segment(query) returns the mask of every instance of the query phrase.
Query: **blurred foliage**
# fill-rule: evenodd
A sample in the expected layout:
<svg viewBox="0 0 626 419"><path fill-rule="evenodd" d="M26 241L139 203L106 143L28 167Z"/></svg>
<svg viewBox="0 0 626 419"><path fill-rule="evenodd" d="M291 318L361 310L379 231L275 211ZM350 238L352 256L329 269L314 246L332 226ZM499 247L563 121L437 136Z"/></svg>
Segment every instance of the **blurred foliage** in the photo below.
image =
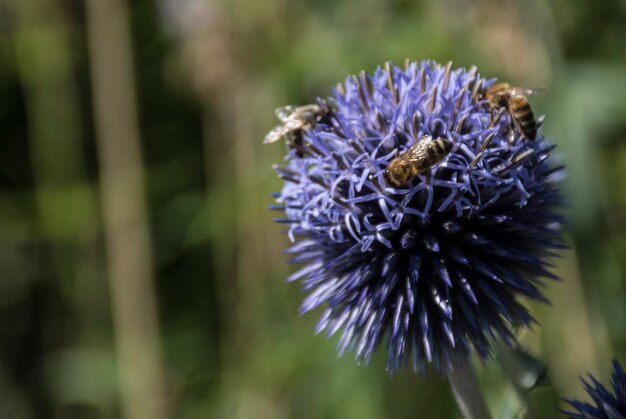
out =
<svg viewBox="0 0 626 419"><path fill-rule="evenodd" d="M477 65L483 75L504 78L518 85L549 85L550 91L532 102L539 113L548 115L543 130L556 143L569 172L566 185L571 249L555 262L555 272L564 279L546 290L552 306L532 306L540 327L520 333L521 343L548 365L552 384L562 396L585 398L576 378L589 371L606 380L612 356L626 361L626 112L626 5L623 1L467 0L320 1L300 0L129 0L138 108L148 212L167 389L167 410L175 418L451 418L459 416L445 381L435 376L415 377L411 372L389 378L379 357L367 368L335 355L334 342L312 334L316 316L298 317L299 289L283 281L290 269L281 251L288 244L266 207L281 184L269 167L283 157L281 146L263 147L260 140L275 123L273 109L282 104L311 102L348 74L372 69L386 60L430 58L463 66ZM0 276L0 418L120 418L115 340L102 229L102 214L87 31L89 24L82 2L74 0L0 0ZM526 400L494 359L478 369L495 418L515 418ZM552 405L554 396L542 398L540 393L529 394L536 409Z"/></svg>

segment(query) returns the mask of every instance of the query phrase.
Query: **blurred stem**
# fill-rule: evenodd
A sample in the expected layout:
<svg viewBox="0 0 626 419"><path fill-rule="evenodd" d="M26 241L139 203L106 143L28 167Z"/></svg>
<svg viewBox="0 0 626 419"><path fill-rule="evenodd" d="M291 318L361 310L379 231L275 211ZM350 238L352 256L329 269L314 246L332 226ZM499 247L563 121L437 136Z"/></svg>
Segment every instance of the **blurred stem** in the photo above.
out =
<svg viewBox="0 0 626 419"><path fill-rule="evenodd" d="M130 419L165 419L168 415L165 409L164 374L160 360L159 336L149 237L145 208L140 145L135 102L131 46L127 8L123 0L87 0L86 8L92 84L100 168L101 192L108 270L111 292L111 301L116 335L123 417Z"/></svg>
<svg viewBox="0 0 626 419"><path fill-rule="evenodd" d="M465 419L492 419L488 409L475 372L469 361L461 364L455 364L453 369L448 372L447 377L456 401L462 414Z"/></svg>
<svg viewBox="0 0 626 419"><path fill-rule="evenodd" d="M497 345L498 361L503 371L512 383L515 389L518 399L523 407L521 416L525 419L537 419L550 416L559 409L560 398L552 383L547 364L518 345L511 346L499 341Z"/></svg>
<svg viewBox="0 0 626 419"><path fill-rule="evenodd" d="M560 273L560 277L568 279L557 287L550 287L546 297L552 302L550 315L544 317L554 333L548 333L545 338L550 342L548 347L553 351L566 346L567 351L560 351L558 357L555 361L553 370L555 382L561 391L569 397L582 397L586 394L578 379L579 371L586 371L595 372L599 371L598 354L610 347L607 338L604 324L600 321L592 323L587 301L582 277L579 269L581 263L577 255L577 249L573 246L569 249L562 252L563 258L557 260L555 271Z"/></svg>
<svg viewBox="0 0 626 419"><path fill-rule="evenodd" d="M235 328L234 319L234 310L237 306L236 294L237 284L232 278L235 267L235 261L237 250L231 232L235 229L230 220L220 220L225 227L221 229L215 229L209 237L211 244L211 251L215 285L217 297L216 299L220 330L220 339L216 342L219 360L221 386L228 380L233 374L227 371L232 359L237 359L234 348L232 335ZM212 104L207 98L203 122L203 142L205 158L204 162L207 188L207 199L211 200L211 191L219 190L220 185L227 185L231 180L226 178L232 174L218 169L232 165L231 157L220 148L223 144L219 139L232 137L232 131L229 124L232 108L228 103L230 99L229 95L220 95L220 100ZM228 187L220 203L229 211L235 211L236 205L233 187ZM210 112L213 108L209 105L213 105L217 110L219 119L217 123Z"/></svg>
<svg viewBox="0 0 626 419"><path fill-rule="evenodd" d="M77 249L92 250L91 243L82 240L86 231L95 224L96 216L93 195L85 183L80 140L81 131L78 91L74 78L75 50L71 48L75 39L74 25L61 0L8 0L0 3L0 14L3 18L4 34L10 34L14 47L16 72L19 78L25 104L30 164L33 177L33 195L35 207L33 245L43 250L39 256L29 253L28 263L35 267L32 274L24 272L24 277L15 272L21 281L32 276L33 284L22 284L32 297L41 285L33 283L41 281L50 295L62 294L65 309L81 314L80 318L92 320L91 326L76 322L70 331L63 317L59 320L58 309L49 298L39 301L37 309L21 319L17 330L29 330L36 339L27 344L29 366L18 374L24 377L33 377L14 389L9 376L15 374L12 369L0 368L0 405L8 405L2 408L2 417L23 417L46 416L46 412L57 402L39 383L42 379L41 365L49 359L45 357L60 347L72 347L94 328L92 315L100 308L95 303L96 310L82 311L83 302L90 298L79 294L81 278L78 267L84 263L76 254ZM8 358L3 357L1 364L19 365L22 355L8 351ZM39 326L41 322L54 318L54 333L40 332ZM14 301L17 307L30 304L25 294ZM10 134L4 139L8 144L14 140ZM31 405L26 409L21 405L28 400Z"/></svg>
<svg viewBox="0 0 626 419"><path fill-rule="evenodd" d="M512 349L508 345L498 341L497 357L502 370L509 379L515 389L515 391L519 400L526 409L526 417L529 419L535 418L535 414L529 407L529 398L526 390L520 383L520 375L525 373L524 369Z"/></svg>
<svg viewBox="0 0 626 419"><path fill-rule="evenodd" d="M52 259L56 275L62 280L69 279L62 291L73 289L74 266L73 255L66 252L67 246L83 239L94 231L97 217L95 210L95 192L85 181L80 137L81 133L80 110L77 86L73 78L75 53L72 47L75 39L74 28L62 1L56 0L34 0L24 1L14 0L6 3L11 9L15 29L12 34L15 46L16 67L23 90L27 115L30 156L35 184L34 195L38 214L36 227L43 237L63 241L65 246L50 245L55 254Z"/></svg>
<svg viewBox="0 0 626 419"><path fill-rule="evenodd" d="M39 187L48 188L60 188L67 187L81 178L83 174L80 146L80 124L78 119L79 111L77 90L72 78L74 55L72 48L72 31L71 24L60 1L54 0L33 0L25 1L13 0L10 4L15 14L15 28L14 37L17 69L25 94L26 107L28 114L28 124L33 170ZM52 226L63 220L55 219L48 219Z"/></svg>

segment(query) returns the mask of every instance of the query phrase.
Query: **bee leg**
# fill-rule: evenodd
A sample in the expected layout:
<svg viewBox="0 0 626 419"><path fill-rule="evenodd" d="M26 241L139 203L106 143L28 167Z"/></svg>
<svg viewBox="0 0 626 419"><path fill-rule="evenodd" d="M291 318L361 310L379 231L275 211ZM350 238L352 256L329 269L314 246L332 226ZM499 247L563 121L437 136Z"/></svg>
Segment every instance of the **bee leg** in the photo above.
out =
<svg viewBox="0 0 626 419"><path fill-rule="evenodd" d="M506 134L507 136L509 148L512 147L515 141L515 135L517 131L521 132L521 131L519 127L514 118L510 115L509 116L509 129Z"/></svg>

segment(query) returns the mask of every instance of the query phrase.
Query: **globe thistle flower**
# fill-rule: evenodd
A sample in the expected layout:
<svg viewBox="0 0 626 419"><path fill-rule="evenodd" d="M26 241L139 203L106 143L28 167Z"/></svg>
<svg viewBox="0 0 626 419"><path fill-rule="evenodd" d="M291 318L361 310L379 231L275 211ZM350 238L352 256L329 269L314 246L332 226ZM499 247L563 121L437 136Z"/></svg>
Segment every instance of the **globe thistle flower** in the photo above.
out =
<svg viewBox="0 0 626 419"><path fill-rule="evenodd" d="M483 89L496 81L481 78L474 66L469 71L424 61L407 63L401 68L388 64L374 72L346 78L327 100L318 99L316 120L300 120L287 135L289 148L285 166L275 168L285 183L274 208L286 214L275 221L288 225L287 234L294 245L286 251L292 255L292 262L305 264L288 279L301 281L306 295L300 312L323 308L316 330L331 336L339 333L338 351L354 351L357 360L368 362L378 346L386 345L388 370L393 371L408 365L422 372L429 363L443 373L457 360L466 360L473 351L486 358L490 353L490 340L498 337L511 343L513 326L529 326L533 319L518 297L546 301L539 288L545 278L551 278L546 260L560 244L561 218L557 212L560 198L552 176L561 169L550 167L546 161L552 148L539 132L535 140L525 139L504 108L491 108L482 97ZM441 160L404 183L390 181L388 169L391 162L427 136L444 139L451 149L439 150Z"/></svg>
<svg viewBox="0 0 626 419"><path fill-rule="evenodd" d="M595 404L594 405L575 400L566 400L567 403L577 411L575 412L564 412L569 419L622 419L626 418L626 375L622 367L616 359L613 364L612 381L611 379L613 393L608 390L597 380L593 376L589 375L591 383L581 378L584 388Z"/></svg>

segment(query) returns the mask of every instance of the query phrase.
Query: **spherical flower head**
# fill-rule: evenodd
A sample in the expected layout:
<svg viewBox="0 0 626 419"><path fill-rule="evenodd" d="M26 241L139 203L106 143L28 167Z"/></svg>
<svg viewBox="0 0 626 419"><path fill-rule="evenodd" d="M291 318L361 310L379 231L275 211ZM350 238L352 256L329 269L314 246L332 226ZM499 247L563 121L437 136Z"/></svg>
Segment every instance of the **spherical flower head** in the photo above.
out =
<svg viewBox="0 0 626 419"><path fill-rule="evenodd" d="M589 376L590 382L581 379L584 387L587 392L595 404L590 404L575 400L566 400L568 404L576 410L576 412L564 412L569 419L622 419L626 418L626 375L623 369L617 360L613 361L612 386L612 393L608 390L598 381L593 376Z"/></svg>
<svg viewBox="0 0 626 419"><path fill-rule="evenodd" d="M483 97L483 90L496 81L482 79L474 67L467 71L426 61L408 63L402 69L388 64L372 73L346 78L327 100L318 99L320 114L315 123L304 124L300 137L292 135L285 166L275 168L285 183L274 208L285 212L285 217L276 220L287 224L293 262L305 265L288 279L301 281L307 295L301 307L302 312L323 308L317 331L331 336L339 333L338 352L354 351L357 360L368 362L378 346L385 345L390 372L408 365L421 372L429 363L443 373L456 361L467 359L473 351L486 358L490 353L490 341L498 336L511 343L513 326L527 326L534 320L517 298L544 299L538 287L549 274L546 260L560 244L561 218L558 213L560 199L553 175L559 171L546 162L552 148L539 133L534 140L526 139L506 108L491 107ZM420 169L402 181L392 179L389 167L415 153L415 144L429 140L434 147L422 147L416 159L408 159Z"/></svg>

